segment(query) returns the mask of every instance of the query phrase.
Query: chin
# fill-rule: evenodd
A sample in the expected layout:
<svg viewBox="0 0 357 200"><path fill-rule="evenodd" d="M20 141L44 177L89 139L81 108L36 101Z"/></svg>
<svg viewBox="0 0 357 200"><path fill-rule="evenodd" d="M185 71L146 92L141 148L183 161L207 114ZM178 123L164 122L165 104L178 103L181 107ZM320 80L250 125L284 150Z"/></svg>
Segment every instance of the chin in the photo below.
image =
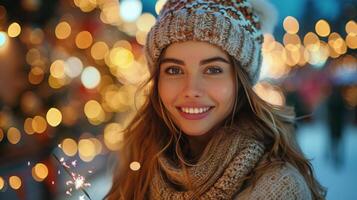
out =
<svg viewBox="0 0 357 200"><path fill-rule="evenodd" d="M185 134L189 136L202 136L209 132L210 129L205 127L196 127L198 128L192 127L181 127L181 129L184 133Z"/></svg>

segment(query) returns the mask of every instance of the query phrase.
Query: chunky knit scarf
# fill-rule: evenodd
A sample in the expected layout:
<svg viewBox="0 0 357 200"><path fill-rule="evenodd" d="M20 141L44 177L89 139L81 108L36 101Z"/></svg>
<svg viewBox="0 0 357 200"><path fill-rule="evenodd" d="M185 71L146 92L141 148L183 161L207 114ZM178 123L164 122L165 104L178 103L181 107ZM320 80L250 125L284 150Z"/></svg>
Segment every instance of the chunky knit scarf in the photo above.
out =
<svg viewBox="0 0 357 200"><path fill-rule="evenodd" d="M205 149L202 155L196 164L192 166L188 166L186 171L179 167L170 159L165 156L159 157L159 165L161 172L156 174L153 179L150 190L150 199L161 199L165 200L172 199L178 200L197 199L232 199L241 188L243 184L242 179L250 173L256 165L264 153L264 146L254 140L249 138L243 134L241 129L221 129L211 140ZM191 180L186 180L185 175L187 172ZM191 185L194 190L187 189L187 185ZM179 190L177 185L184 188ZM198 193L199 197L193 195Z"/></svg>

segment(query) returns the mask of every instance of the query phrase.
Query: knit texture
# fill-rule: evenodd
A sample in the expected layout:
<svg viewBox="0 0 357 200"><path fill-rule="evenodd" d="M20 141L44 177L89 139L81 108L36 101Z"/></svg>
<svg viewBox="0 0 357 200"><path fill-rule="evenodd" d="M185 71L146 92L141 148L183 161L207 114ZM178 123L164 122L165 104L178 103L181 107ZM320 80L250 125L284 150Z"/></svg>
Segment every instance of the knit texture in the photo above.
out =
<svg viewBox="0 0 357 200"><path fill-rule="evenodd" d="M246 70L253 85L258 80L262 61L261 49L263 41L263 35L260 26L259 18L255 13L251 3L247 0L237 0L233 1L221 0L168 0L161 11L157 21L148 34L145 49L145 54L147 58L150 70L153 72L158 65L158 59L165 48L172 43L188 41L201 41L208 42L221 48L240 62L242 68Z"/></svg>
<svg viewBox="0 0 357 200"><path fill-rule="evenodd" d="M189 183L184 177L185 172L176 163L166 156L161 156L159 159L160 172L154 175L150 188L149 199L158 200L167 200L171 199L180 200L196 199L209 200L279 200L308 200L312 199L310 190L303 177L298 170L288 163L270 168L260 177L254 186L247 182L242 181L247 176L265 159L264 153L265 149L263 145L249 137L255 129L244 124L242 126L231 129L221 128L207 146L197 163L193 166L187 166L191 184L195 189L191 190L186 187ZM200 196L193 196L194 192Z"/></svg>
<svg viewBox="0 0 357 200"><path fill-rule="evenodd" d="M150 199L161 199L165 200L172 199L184 200L189 199L196 199L193 195L194 192L200 195L199 199L232 199L243 183L242 179L248 175L261 158L264 152L264 147L259 143L231 129L221 129L210 142L196 165L188 167L188 172L194 191L187 188L189 184L185 178L183 169L176 165L168 158L161 156L159 163L161 169L161 173L155 175L152 182L150 190ZM174 183L181 186L183 190L178 190L171 184Z"/></svg>
<svg viewBox="0 0 357 200"><path fill-rule="evenodd" d="M285 165L272 168L261 177L254 188L248 188L241 192L234 200L311 200L312 198L310 190L307 185L303 177L296 168L289 164L285 164Z"/></svg>

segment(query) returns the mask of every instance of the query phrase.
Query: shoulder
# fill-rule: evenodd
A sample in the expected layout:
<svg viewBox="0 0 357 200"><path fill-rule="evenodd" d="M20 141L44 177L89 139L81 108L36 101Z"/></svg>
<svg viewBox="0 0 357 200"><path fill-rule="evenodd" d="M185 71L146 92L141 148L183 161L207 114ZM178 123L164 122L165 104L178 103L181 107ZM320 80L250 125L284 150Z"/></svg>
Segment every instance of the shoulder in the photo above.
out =
<svg viewBox="0 0 357 200"><path fill-rule="evenodd" d="M253 199L284 200L294 199L299 200L307 200L312 199L310 190L304 178L296 168L289 164L284 164L286 165L273 167L273 168L268 170L265 174L260 177L254 187L254 188L249 187L242 192L242 193L238 195L238 199Z"/></svg>

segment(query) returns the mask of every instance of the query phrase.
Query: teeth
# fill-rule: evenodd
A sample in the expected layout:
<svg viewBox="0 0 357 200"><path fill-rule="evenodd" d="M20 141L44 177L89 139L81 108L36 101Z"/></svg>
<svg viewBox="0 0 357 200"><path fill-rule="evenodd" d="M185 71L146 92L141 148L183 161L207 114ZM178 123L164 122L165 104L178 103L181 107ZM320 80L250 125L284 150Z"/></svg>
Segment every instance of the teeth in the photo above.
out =
<svg viewBox="0 0 357 200"><path fill-rule="evenodd" d="M181 107L181 109L180 107L181 111L189 114L198 114L203 113L208 111L210 107L196 108Z"/></svg>

